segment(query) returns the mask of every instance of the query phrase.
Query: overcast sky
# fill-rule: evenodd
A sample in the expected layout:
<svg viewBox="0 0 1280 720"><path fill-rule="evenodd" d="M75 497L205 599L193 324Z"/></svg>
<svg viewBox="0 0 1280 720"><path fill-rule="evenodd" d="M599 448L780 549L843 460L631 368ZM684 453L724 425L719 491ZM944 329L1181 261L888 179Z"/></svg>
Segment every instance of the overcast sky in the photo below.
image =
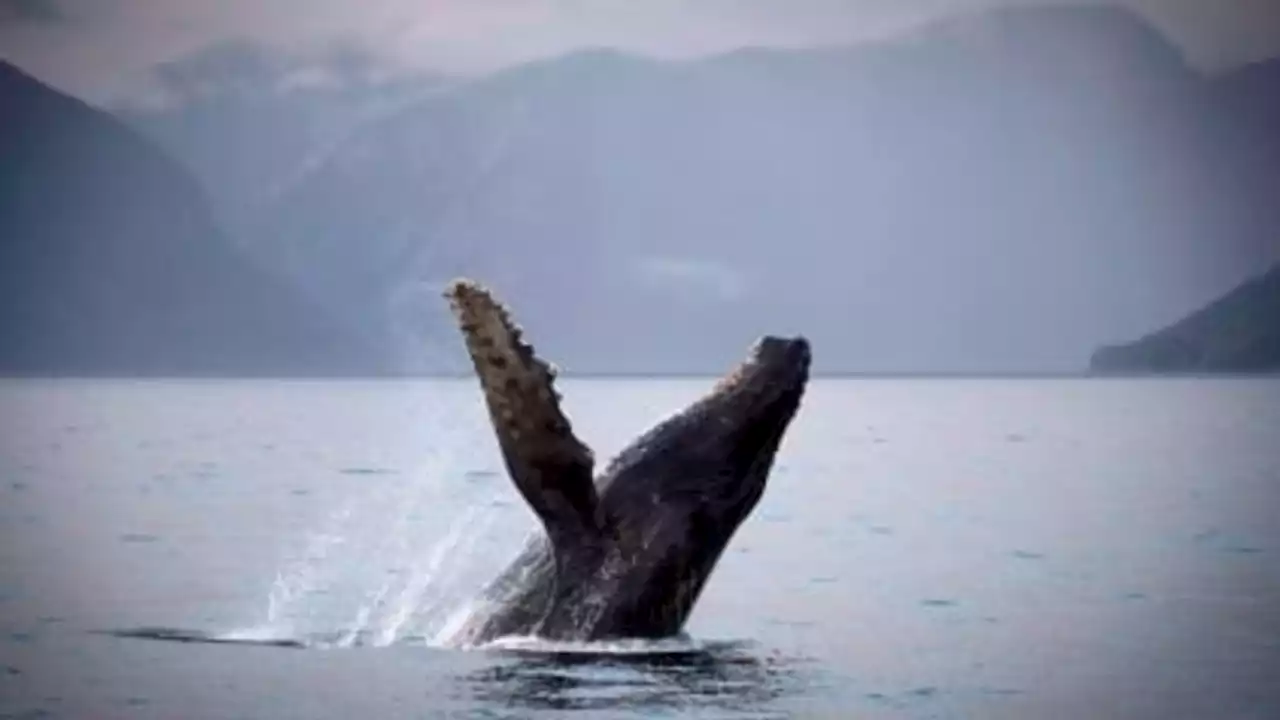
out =
<svg viewBox="0 0 1280 720"><path fill-rule="evenodd" d="M246 39L292 53L308 53L337 44L358 47L403 65L455 73L480 71L585 46L606 46L661 56L697 55L745 46L808 46L850 42L887 35L925 19L997 4L991 0L0 0L0 56L71 92L98 98L157 62L173 59L222 41ZM1181 45L1188 57L1199 66L1214 69L1280 54L1280 0L1110 0L1137 9ZM1051 0L1007 0L1003 4L1051 4Z"/></svg>

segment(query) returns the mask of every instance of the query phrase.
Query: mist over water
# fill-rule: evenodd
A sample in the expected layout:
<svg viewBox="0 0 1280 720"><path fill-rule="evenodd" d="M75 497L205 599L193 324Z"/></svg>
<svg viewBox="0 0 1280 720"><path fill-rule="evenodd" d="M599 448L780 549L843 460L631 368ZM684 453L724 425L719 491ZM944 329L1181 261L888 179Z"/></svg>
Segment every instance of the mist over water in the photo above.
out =
<svg viewBox="0 0 1280 720"><path fill-rule="evenodd" d="M456 630L482 607L475 593L512 559L538 525L507 479L473 382L110 382L0 382L0 715L22 717L556 717L577 712L585 717L1268 717L1280 702L1274 679L1280 667L1280 530L1271 511L1280 495L1280 385L1275 381L816 380L811 387L760 505L730 545L682 637L656 643L627 641L583 646L509 637L484 648L457 648ZM564 383L566 410L602 464L641 431L703 392L711 380L569 380Z"/></svg>

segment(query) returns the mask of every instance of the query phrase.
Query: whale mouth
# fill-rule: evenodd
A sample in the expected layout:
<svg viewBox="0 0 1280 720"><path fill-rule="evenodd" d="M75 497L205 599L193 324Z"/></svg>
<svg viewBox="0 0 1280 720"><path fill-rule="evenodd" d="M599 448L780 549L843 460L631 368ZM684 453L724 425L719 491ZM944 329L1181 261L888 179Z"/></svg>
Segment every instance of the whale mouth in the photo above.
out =
<svg viewBox="0 0 1280 720"><path fill-rule="evenodd" d="M743 361L716 384L700 404L705 406L722 405L723 410L746 416L752 416L767 412L781 399L792 397L796 405L807 382L812 358L812 350L809 342L805 337L786 338L766 335L754 343ZM794 406L780 414L788 418L796 410Z"/></svg>

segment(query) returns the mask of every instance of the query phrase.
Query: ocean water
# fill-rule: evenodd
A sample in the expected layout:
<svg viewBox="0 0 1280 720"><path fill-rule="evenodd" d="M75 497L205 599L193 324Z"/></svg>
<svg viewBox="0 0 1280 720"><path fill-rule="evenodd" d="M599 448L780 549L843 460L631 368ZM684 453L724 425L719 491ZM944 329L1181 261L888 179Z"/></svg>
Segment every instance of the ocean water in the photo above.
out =
<svg viewBox="0 0 1280 720"><path fill-rule="evenodd" d="M788 435L762 502L731 543L681 639L564 647L520 638L485 648L457 648L450 635L475 607L475 592L515 554L536 523L505 476L475 381L0 381L0 718L779 717L938 718L1280 718L1280 380L815 380ZM567 411L601 463L647 427L701 394L711 380L564 380Z"/></svg>

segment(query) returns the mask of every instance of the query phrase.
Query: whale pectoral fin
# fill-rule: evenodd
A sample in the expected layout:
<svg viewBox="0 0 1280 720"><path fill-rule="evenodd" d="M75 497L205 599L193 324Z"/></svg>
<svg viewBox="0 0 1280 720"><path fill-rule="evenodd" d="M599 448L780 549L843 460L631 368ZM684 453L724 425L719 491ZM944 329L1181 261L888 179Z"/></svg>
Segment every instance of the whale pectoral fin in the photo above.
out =
<svg viewBox="0 0 1280 720"><path fill-rule="evenodd" d="M553 387L555 370L522 341L520 328L514 324L506 308L483 287L469 280L456 280L445 292L462 332L482 388L508 472L523 497L536 512L546 528L558 555L601 533L603 526L593 476L593 454L575 435L559 404L560 397Z"/></svg>

